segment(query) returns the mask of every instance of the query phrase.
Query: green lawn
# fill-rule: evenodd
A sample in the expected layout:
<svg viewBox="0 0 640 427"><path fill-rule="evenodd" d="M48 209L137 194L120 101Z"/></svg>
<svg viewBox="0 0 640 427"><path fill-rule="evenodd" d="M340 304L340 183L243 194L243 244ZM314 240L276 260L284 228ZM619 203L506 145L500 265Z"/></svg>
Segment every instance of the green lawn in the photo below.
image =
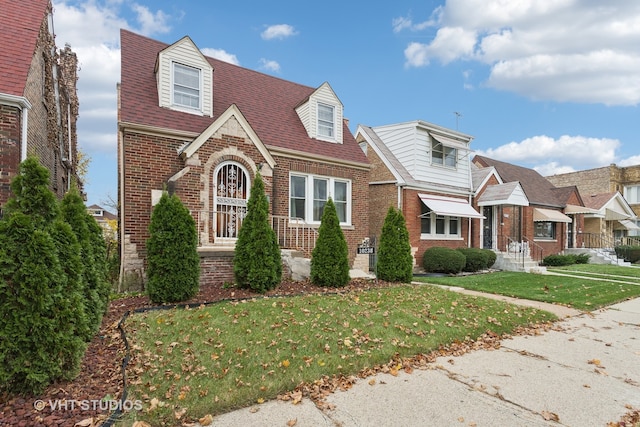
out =
<svg viewBox="0 0 640 427"><path fill-rule="evenodd" d="M587 264L550 269L584 277L571 277L512 272L500 272L465 276L445 277L415 277L414 280L429 283L455 286L480 291L533 300L567 305L582 310L592 310L616 303L632 297L640 297L640 271L634 268L605 265L593 265ZM638 285L623 283L619 281L637 281ZM603 276L595 273L605 273L611 276Z"/></svg>
<svg viewBox="0 0 640 427"><path fill-rule="evenodd" d="M130 316L126 325L133 357L128 369L130 381L130 400L141 399L145 409L128 415L127 422L137 419L156 425L176 423L176 412L181 418L193 420L208 414L214 415L275 398L303 383L309 384L324 377L348 376L407 357L429 353L449 344L477 338L489 330L497 334L509 333L519 326L555 320L555 316L547 312L510 305L499 301L450 292L433 286L399 285L393 287L336 295L314 295L280 298L263 298L240 302L225 302L206 307L149 312Z"/></svg>

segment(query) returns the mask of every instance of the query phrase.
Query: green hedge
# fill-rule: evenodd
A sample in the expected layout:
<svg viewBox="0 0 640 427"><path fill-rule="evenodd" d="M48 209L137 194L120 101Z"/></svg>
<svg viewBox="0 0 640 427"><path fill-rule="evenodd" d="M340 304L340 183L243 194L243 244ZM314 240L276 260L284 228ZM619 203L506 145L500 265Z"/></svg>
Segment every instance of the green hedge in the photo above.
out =
<svg viewBox="0 0 640 427"><path fill-rule="evenodd" d="M465 266L463 267L463 271L468 272L475 272L486 269L488 268L489 256L485 250L477 248L458 248L457 250L465 256Z"/></svg>
<svg viewBox="0 0 640 427"><path fill-rule="evenodd" d="M590 254L577 254L579 255L571 254L562 255L560 254L556 254L547 256L543 260L543 266L565 266L577 264L587 264L590 257Z"/></svg>
<svg viewBox="0 0 640 427"><path fill-rule="evenodd" d="M457 250L444 247L433 247L426 250L423 256L423 268L428 272L452 274L456 274L461 272L465 266L466 262L466 258L464 254Z"/></svg>
<svg viewBox="0 0 640 427"><path fill-rule="evenodd" d="M633 263L639 262L640 258L640 246L621 245L615 247L615 251L618 258L622 258L626 261Z"/></svg>

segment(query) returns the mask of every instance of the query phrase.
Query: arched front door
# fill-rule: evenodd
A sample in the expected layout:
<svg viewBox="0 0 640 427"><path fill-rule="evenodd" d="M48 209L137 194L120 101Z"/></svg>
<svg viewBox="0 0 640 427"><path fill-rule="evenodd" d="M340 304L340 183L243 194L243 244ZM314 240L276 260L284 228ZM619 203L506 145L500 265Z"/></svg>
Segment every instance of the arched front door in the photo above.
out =
<svg viewBox="0 0 640 427"><path fill-rule="evenodd" d="M213 224L215 228L214 232L215 238L217 243L231 242L235 241L239 229L246 214L247 208L247 201L249 197L250 183L249 175L244 167L238 163L232 162L225 162L218 166L214 172L214 177L215 187L213 205Z"/></svg>

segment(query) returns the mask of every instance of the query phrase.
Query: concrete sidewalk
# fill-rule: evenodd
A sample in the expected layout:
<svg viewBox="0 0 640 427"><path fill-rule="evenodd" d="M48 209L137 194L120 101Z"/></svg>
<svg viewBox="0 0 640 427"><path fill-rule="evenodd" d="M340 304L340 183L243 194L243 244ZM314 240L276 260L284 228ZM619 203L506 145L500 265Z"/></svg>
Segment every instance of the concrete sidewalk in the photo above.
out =
<svg viewBox="0 0 640 427"><path fill-rule="evenodd" d="M503 341L500 350L479 350L457 357L442 357L426 369L396 376L381 374L357 382L351 390L331 394L326 401L336 409L323 411L306 399L296 405L287 402L273 401L214 417L214 426L281 426L294 425L298 427L335 426L347 427L364 426L573 426L606 426L608 422L615 422L632 408L640 408L640 299L634 299L591 313L577 314L558 323L559 328L536 336L519 336Z"/></svg>

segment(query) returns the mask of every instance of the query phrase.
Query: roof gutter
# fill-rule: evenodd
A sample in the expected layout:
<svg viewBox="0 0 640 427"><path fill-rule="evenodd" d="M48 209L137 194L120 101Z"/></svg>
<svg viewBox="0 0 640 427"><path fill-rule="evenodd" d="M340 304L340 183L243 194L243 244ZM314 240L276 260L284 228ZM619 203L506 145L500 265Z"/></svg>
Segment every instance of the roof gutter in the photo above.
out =
<svg viewBox="0 0 640 427"><path fill-rule="evenodd" d="M20 144L21 150L21 161L25 160L27 156L27 140L28 118L28 112L32 107L32 106L28 99L22 96L18 96L0 93L0 104L7 105L18 108L22 112L21 129L21 140Z"/></svg>

